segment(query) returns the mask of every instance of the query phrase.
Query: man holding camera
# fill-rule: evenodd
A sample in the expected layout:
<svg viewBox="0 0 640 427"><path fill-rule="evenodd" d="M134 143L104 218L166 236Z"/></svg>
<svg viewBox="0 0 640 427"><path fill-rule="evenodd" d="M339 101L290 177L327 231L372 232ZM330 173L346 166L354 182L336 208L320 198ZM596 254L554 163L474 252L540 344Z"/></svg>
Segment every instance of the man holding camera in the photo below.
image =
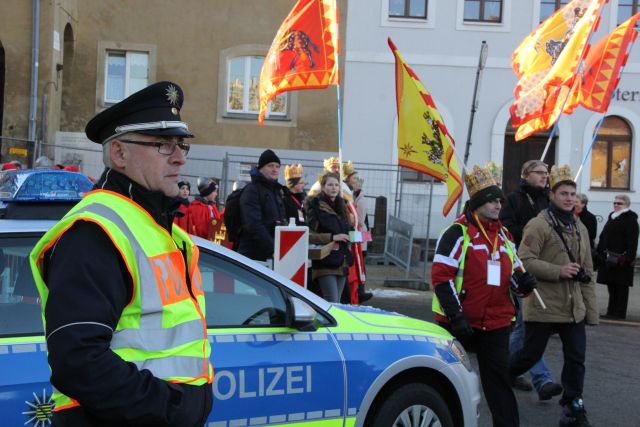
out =
<svg viewBox="0 0 640 427"><path fill-rule="evenodd" d="M586 337L585 324L595 325L599 322L588 230L573 214L576 198L576 187L570 168L566 165L559 168L553 165L550 175L550 207L542 211L526 225L519 251L524 267L537 278L539 292L546 306L544 310L537 299L529 298L525 300L523 311L525 323L525 341L522 349L511 356L510 365L510 375L512 379L530 369L543 354L550 336L558 332L562 342L564 357L562 384L564 391L559 403L563 407L559 426L589 426L582 398L585 370Z"/></svg>

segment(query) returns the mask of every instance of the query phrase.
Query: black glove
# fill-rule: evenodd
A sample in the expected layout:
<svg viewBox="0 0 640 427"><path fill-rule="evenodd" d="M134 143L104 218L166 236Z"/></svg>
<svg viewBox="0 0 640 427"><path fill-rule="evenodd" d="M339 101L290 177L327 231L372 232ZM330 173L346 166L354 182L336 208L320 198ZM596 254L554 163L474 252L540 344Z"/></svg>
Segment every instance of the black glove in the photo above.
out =
<svg viewBox="0 0 640 427"><path fill-rule="evenodd" d="M452 335L461 341L472 336L474 332L461 311L453 317L449 319L451 328Z"/></svg>
<svg viewBox="0 0 640 427"><path fill-rule="evenodd" d="M511 289L516 295L520 297L524 297L530 294L537 286L537 281L535 277L531 273L527 272L515 271L512 277Z"/></svg>

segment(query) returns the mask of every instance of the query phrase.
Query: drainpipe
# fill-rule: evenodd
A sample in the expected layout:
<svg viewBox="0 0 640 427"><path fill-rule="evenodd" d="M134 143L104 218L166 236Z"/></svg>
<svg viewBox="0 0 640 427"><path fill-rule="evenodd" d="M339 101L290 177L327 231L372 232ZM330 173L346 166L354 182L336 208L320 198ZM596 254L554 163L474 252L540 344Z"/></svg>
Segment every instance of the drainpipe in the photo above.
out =
<svg viewBox="0 0 640 427"><path fill-rule="evenodd" d="M31 76L31 82L29 108L28 140L33 141L35 150L36 129L37 99L39 64L39 45L40 31L39 27L40 15L40 0L32 0L32 53Z"/></svg>

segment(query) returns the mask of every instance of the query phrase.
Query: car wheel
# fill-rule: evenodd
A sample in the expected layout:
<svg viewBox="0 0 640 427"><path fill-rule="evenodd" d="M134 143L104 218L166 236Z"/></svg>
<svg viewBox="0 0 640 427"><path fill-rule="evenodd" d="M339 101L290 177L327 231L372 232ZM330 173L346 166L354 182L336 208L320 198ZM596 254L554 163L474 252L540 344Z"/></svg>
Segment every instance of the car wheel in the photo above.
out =
<svg viewBox="0 0 640 427"><path fill-rule="evenodd" d="M382 404L376 414L372 424L373 427L453 427L452 417L444 400L434 389L427 385L418 383L413 383L402 386L393 392Z"/></svg>

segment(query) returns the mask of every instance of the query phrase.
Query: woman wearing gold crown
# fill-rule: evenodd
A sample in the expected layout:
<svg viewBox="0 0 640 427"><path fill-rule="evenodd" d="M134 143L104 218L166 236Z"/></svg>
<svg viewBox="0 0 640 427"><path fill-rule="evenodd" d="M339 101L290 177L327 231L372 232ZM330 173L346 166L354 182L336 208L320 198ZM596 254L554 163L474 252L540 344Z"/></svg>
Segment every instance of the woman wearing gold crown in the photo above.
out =
<svg viewBox="0 0 640 427"><path fill-rule="evenodd" d="M358 205L358 197L362 195L361 190L356 187L358 179L356 171L351 161L343 164L343 182L348 188L348 192L343 190L343 196L347 201L347 205L355 231L355 235L361 237L363 232L367 230L365 222L366 208L362 208L361 204L364 203L363 197L360 198L361 205ZM354 304L359 304L370 299L373 295L369 292L365 292L365 280L366 282L364 259L364 252L366 249L366 244L360 237L358 242L354 242L351 246L352 253L354 258L354 263L349 270L349 298L342 302Z"/></svg>
<svg viewBox="0 0 640 427"><path fill-rule="evenodd" d="M284 189L284 198L283 198L286 216L287 220L291 218L295 219L296 225L306 225L304 214L303 204L306 197L306 194L304 190L305 184L303 177L303 166L299 164L285 166L284 173L286 182L286 186Z"/></svg>
<svg viewBox="0 0 640 427"><path fill-rule="evenodd" d="M536 287L536 280L532 275L523 272L514 252L514 246L508 233L498 219L504 196L502 190L497 186L490 170L475 165L471 173L465 174L464 178L470 198L466 204L463 213L442 234L438 242L432 266L432 281L434 288L432 306L437 322L450 331L469 350L477 353L480 376L485 396L492 415L494 426L519 426L517 403L508 377L509 361L509 338L512 320L516 314L512 293L521 296L528 295Z"/></svg>

